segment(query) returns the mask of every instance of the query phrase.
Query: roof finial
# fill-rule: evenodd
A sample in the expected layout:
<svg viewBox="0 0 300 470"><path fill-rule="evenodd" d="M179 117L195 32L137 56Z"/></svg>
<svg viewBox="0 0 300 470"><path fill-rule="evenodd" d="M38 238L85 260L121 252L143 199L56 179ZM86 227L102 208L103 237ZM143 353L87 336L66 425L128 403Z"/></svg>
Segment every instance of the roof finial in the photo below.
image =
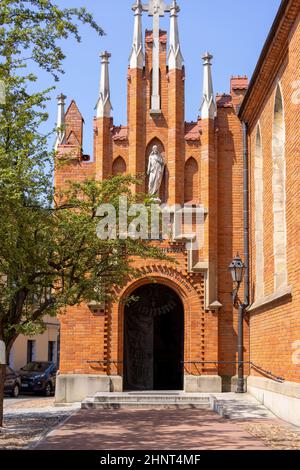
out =
<svg viewBox="0 0 300 470"><path fill-rule="evenodd" d="M110 117L112 106L110 100L110 94L109 71L109 59L112 55L106 51L100 54L101 59L101 74L99 95L98 100L96 106L96 117L100 118L101 117Z"/></svg>
<svg viewBox="0 0 300 470"><path fill-rule="evenodd" d="M55 150L57 150L59 144L60 145L61 145L65 143L65 103L66 97L65 95L61 93L57 98L58 104L58 110L56 127L57 131L57 137L55 145Z"/></svg>
<svg viewBox="0 0 300 470"><path fill-rule="evenodd" d="M170 9L170 44L168 60L169 69L182 69L183 63L183 57L180 49L180 45L178 25L178 12L180 11L180 7L177 4L176 0L173 0Z"/></svg>
<svg viewBox="0 0 300 470"><path fill-rule="evenodd" d="M211 61L213 57L210 53L206 52L203 57L204 74L203 89L203 99L201 107L201 111L202 119L214 119L216 115L216 106L214 97L212 76L211 67L212 66Z"/></svg>
<svg viewBox="0 0 300 470"><path fill-rule="evenodd" d="M141 0L136 0L136 4L131 8L134 12L134 29L133 42L132 49L130 57L130 69L139 68L143 68L144 64L143 42L142 31L142 20L143 6Z"/></svg>

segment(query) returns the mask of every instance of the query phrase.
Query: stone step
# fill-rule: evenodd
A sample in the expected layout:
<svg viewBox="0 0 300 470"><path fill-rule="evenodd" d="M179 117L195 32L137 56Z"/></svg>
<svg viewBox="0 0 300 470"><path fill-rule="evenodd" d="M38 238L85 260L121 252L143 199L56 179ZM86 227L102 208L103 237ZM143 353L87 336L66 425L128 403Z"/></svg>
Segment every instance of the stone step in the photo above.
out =
<svg viewBox="0 0 300 470"><path fill-rule="evenodd" d="M176 409L189 408L206 409L210 408L210 396L203 394L169 393L152 392L148 393L101 393L101 392L92 397L87 397L82 403L82 408L109 409L132 408L142 408L161 409L172 408Z"/></svg>
<svg viewBox="0 0 300 470"><path fill-rule="evenodd" d="M201 403L197 402L193 403L189 402L184 403L184 402L173 403L169 402L146 402L96 402L93 400L89 400L87 399L82 402L81 407L83 409L121 409L153 409L157 410L168 409L209 409L210 407L209 403Z"/></svg>
<svg viewBox="0 0 300 470"><path fill-rule="evenodd" d="M103 403L108 402L132 403L135 402L153 402L160 403L158 402L177 403L187 403L191 402L198 403L209 403L209 399L200 398L182 397L168 397L170 398L160 396L156 397L119 397L121 398L115 397L106 398L98 396L100 397L93 397L94 401Z"/></svg>

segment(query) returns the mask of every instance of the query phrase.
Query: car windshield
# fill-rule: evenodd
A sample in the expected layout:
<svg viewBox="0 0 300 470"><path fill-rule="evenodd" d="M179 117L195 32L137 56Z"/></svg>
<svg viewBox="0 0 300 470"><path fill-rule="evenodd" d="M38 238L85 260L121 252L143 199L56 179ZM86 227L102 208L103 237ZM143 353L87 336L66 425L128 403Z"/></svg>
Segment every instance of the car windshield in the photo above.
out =
<svg viewBox="0 0 300 470"><path fill-rule="evenodd" d="M32 362L23 367L22 371L23 370L25 371L38 372L43 372L49 367L51 363L45 362Z"/></svg>

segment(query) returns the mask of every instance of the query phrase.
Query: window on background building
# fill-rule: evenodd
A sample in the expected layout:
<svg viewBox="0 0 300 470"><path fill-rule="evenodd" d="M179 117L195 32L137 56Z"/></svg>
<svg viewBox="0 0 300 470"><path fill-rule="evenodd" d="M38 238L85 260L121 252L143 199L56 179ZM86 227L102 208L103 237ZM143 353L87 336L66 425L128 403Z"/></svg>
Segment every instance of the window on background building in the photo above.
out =
<svg viewBox="0 0 300 470"><path fill-rule="evenodd" d="M264 239L263 241L264 233L264 223L263 219L264 209L263 169L263 163L262 140L260 127L258 125L256 134L255 157L254 177L255 193L255 237L256 259L256 289L255 298L258 299L264 296Z"/></svg>
<svg viewBox="0 0 300 470"><path fill-rule="evenodd" d="M9 367L11 367L13 370L14 366L14 352L13 347L10 351L9 355L9 359L8 363Z"/></svg>
<svg viewBox="0 0 300 470"><path fill-rule="evenodd" d="M285 150L285 132L284 113L282 93L279 84L276 89L274 112L272 149L273 161L273 190L274 234L274 278L275 290L287 284L287 270L286 247L286 194L285 183L286 173Z"/></svg>
<svg viewBox="0 0 300 470"><path fill-rule="evenodd" d="M48 344L48 361L51 362L55 362L56 364L56 342L54 341L49 341Z"/></svg>
<svg viewBox="0 0 300 470"><path fill-rule="evenodd" d="M29 363L35 361L36 357L36 341L34 340L28 340L27 343L27 363Z"/></svg>

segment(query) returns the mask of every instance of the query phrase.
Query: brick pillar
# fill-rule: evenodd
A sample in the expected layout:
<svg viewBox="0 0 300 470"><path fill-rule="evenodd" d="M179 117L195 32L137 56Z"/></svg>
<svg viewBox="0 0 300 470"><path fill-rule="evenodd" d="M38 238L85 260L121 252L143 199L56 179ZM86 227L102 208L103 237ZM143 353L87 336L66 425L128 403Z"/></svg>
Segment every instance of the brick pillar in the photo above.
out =
<svg viewBox="0 0 300 470"><path fill-rule="evenodd" d="M106 117L94 118L94 154L96 169L96 179L101 180L106 178L111 175L112 171L112 147L111 130L112 122L111 118Z"/></svg>
<svg viewBox="0 0 300 470"><path fill-rule="evenodd" d="M209 119L202 120L202 139L201 162L201 184L202 192L201 197L202 203L208 211L205 219L204 234L204 258L208 263L208 270L206 284L205 304L208 309L211 304L218 300L217 271L218 231L217 233L217 218L218 214L217 207L217 191L218 185L217 162L217 155L215 145L215 128L214 119ZM207 314L206 319L206 325L207 329L210 333L206 346L205 355L207 361L214 360L218 360L218 314L212 312Z"/></svg>
<svg viewBox="0 0 300 470"><path fill-rule="evenodd" d="M169 71L168 109L168 160L169 182L169 195L168 204L184 204L184 198L184 129L184 70L174 69Z"/></svg>
<svg viewBox="0 0 300 470"><path fill-rule="evenodd" d="M132 175L145 174L145 117L146 113L145 106L145 97L143 73L143 69L139 68L129 69L128 98L128 116L129 138L129 158L128 173ZM139 191L144 191L143 186L139 186Z"/></svg>

